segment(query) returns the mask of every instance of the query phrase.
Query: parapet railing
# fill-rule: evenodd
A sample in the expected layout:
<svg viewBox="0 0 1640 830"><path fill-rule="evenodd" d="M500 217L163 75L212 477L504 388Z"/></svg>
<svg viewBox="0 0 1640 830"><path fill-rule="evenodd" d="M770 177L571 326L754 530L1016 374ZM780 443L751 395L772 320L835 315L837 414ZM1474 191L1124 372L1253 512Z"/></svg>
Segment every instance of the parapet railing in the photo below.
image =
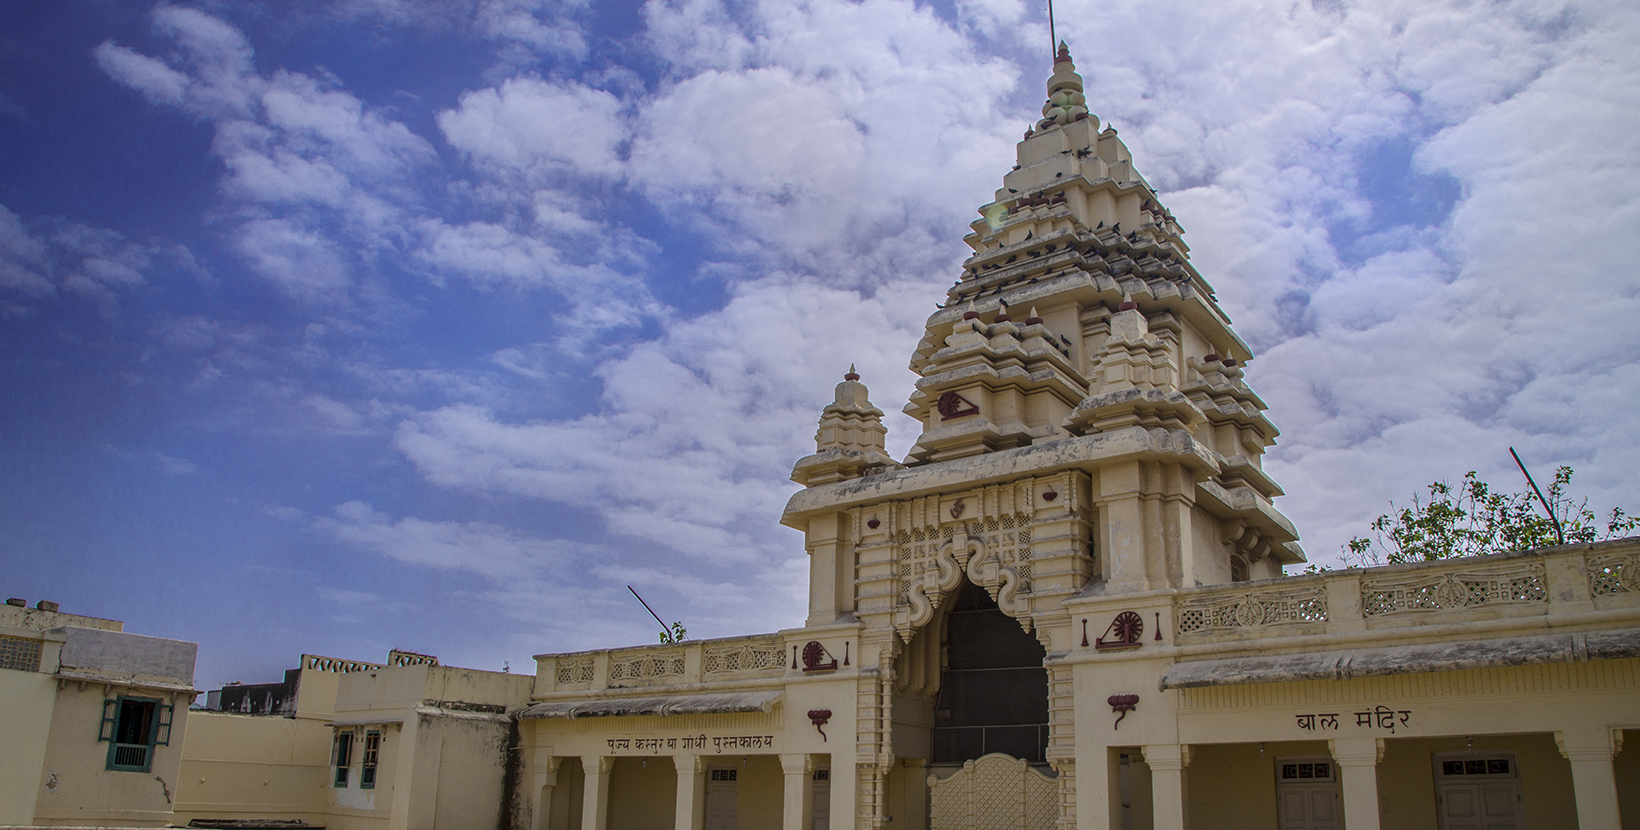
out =
<svg viewBox="0 0 1640 830"><path fill-rule="evenodd" d="M1181 645L1238 641L1289 636L1412 627L1514 617L1543 616L1620 608L1640 608L1640 537L1582 545L1570 545L1503 554L1362 569L1352 569L1187 590L1174 600L1174 630Z"/></svg>
<svg viewBox="0 0 1640 830"><path fill-rule="evenodd" d="M766 676L778 676L787 670L788 658L794 660L780 635L767 634L740 637L626 648L604 651L545 656L542 661L551 663L550 670L543 664L539 679L550 678L555 689L624 688L683 684Z"/></svg>
<svg viewBox="0 0 1640 830"><path fill-rule="evenodd" d="M300 664L304 670L335 673L351 673L385 669L387 665L354 660L327 657L318 655L302 654Z"/></svg>

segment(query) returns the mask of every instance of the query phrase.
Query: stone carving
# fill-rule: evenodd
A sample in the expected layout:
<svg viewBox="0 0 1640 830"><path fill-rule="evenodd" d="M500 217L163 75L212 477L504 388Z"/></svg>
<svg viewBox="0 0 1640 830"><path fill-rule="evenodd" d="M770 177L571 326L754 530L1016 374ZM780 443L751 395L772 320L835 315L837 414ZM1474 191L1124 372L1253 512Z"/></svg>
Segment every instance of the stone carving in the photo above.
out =
<svg viewBox="0 0 1640 830"><path fill-rule="evenodd" d="M1178 603L1175 609L1175 630L1180 637L1214 632L1318 623L1324 623L1329 619L1324 585L1318 584L1301 587L1274 586L1269 588L1221 593L1189 598Z"/></svg>
<svg viewBox="0 0 1640 830"><path fill-rule="evenodd" d="M1477 606L1519 603L1544 603L1548 601L1543 565L1539 562L1504 562L1483 564L1464 563L1461 567L1432 574L1423 572L1407 576L1362 580L1362 611L1368 617L1395 613L1457 609Z"/></svg>
<svg viewBox="0 0 1640 830"><path fill-rule="evenodd" d="M1588 575L1591 595L1598 597L1624 593L1640 593L1640 554L1630 553L1613 555L1591 556L1588 560Z"/></svg>
<svg viewBox="0 0 1640 830"><path fill-rule="evenodd" d="M1004 827L1032 830L1052 830L1059 816L1057 781L1028 766L1028 762L1000 753L993 753L965 762L962 769L943 780L930 775L930 830L981 830Z"/></svg>
<svg viewBox="0 0 1640 830"><path fill-rule="evenodd" d="M736 641L725 644L706 646L703 653L702 669L705 674L729 673L780 669L784 668L784 651L781 642L775 639L749 639Z"/></svg>
<svg viewBox="0 0 1640 830"><path fill-rule="evenodd" d="M609 666L609 678L612 686L624 682L638 681L671 676L681 676L684 672L685 659L682 650L675 651L643 653L630 658L622 659L612 657Z"/></svg>
<svg viewBox="0 0 1640 830"><path fill-rule="evenodd" d="M559 658L556 667L555 681L560 685L587 683L591 683L594 676L594 665L592 657L572 659Z"/></svg>

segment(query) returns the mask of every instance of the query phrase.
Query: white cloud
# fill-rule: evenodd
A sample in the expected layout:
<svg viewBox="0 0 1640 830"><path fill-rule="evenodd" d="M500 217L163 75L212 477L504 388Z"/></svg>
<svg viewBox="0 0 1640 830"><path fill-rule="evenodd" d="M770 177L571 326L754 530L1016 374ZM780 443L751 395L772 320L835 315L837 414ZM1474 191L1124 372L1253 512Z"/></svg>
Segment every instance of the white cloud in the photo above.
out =
<svg viewBox="0 0 1640 830"><path fill-rule="evenodd" d="M435 522L407 516L396 520L358 500L336 506L333 517L317 517L312 527L350 545L403 562L439 569L469 571L499 582L519 578L539 578L559 572L574 559L584 555L585 549L572 543L544 540L520 535L504 527L486 522Z"/></svg>
<svg viewBox="0 0 1640 830"><path fill-rule="evenodd" d="M620 116L621 103L610 93L571 82L550 82L531 75L509 79L498 87L463 93L457 108L439 113L438 123L449 143L483 163L525 171L543 167L569 167L581 172L610 175L619 173L618 147L626 139L626 129Z"/></svg>

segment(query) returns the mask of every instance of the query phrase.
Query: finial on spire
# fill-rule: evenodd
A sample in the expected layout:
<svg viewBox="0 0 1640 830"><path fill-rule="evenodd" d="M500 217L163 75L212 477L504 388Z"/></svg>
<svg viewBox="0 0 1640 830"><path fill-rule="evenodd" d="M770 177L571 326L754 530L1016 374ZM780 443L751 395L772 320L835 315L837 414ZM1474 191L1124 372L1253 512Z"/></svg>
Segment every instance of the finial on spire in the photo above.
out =
<svg viewBox="0 0 1640 830"><path fill-rule="evenodd" d="M856 371L855 364L851 363L849 370L844 376L844 381L858 381L860 377Z"/></svg>
<svg viewBox="0 0 1640 830"><path fill-rule="evenodd" d="M1057 125L1064 126L1090 117L1087 109L1083 78L1078 74L1066 43L1061 40L1054 62L1052 74L1047 83L1048 99L1042 107L1043 118L1036 125L1040 131Z"/></svg>

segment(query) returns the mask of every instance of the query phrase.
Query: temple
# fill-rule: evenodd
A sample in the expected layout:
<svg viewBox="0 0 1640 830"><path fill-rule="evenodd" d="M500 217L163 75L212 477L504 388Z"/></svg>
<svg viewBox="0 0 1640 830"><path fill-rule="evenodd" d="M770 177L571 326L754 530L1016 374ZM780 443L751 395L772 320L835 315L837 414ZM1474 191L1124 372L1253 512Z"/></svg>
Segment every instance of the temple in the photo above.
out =
<svg viewBox="0 0 1640 830"><path fill-rule="evenodd" d="M1261 464L1279 434L1242 371L1252 356L1191 261L1182 226L1140 174L1123 140L1088 109L1081 76L1061 44L1041 112L1017 146L1017 161L964 239L973 250L909 359L919 381L904 409L921 431L904 460L887 455L882 411L852 366L819 416L815 453L796 461L782 523L802 534L810 566L807 615L801 628L743 637L539 656L531 678L442 667L434 658L395 651L384 664L305 656L284 682L220 695L243 711L177 713L159 758L181 781L144 815L207 828L277 818L336 828L528 828L532 830L942 830L1004 828L1110 830L1617 827L1640 830L1640 758L1621 747L1640 727L1640 538L1398 566L1285 575L1283 567L1306 562L1297 531L1272 503L1283 492ZM52 759L71 758L62 741L99 748L91 723L121 691L76 684L82 715L51 735ZM58 760L34 815L71 822L69 761ZM0 631L51 645L88 634Z"/></svg>

